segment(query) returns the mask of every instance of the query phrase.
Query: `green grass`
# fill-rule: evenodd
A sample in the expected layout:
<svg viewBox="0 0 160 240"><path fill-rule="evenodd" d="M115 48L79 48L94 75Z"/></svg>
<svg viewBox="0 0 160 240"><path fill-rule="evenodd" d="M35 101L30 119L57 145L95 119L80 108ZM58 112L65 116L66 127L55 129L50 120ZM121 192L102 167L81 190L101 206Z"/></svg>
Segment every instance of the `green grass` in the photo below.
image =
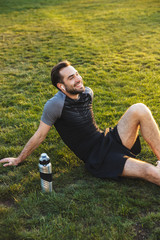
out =
<svg viewBox="0 0 160 240"><path fill-rule="evenodd" d="M0 68L1 90L1 135L0 158L11 156L16 158L25 144L37 129L45 102L56 93L50 82L50 70L58 61L67 59L75 66L82 76L86 85L91 87L94 91L94 111L96 120L101 129L115 125L121 116L129 106L137 102L143 102L151 109L158 124L160 125L160 35L160 0L60 0L7 0L0 3L0 55L1 61ZM64 144L53 127L42 145L22 164L17 167L0 168L0 205L1 227L0 240L20 240L24 239L47 240L71 239L76 240L143 240L160 240L160 191L159 187L141 180L123 179L119 182L96 179L86 172L83 164ZM40 181L38 169L38 158L42 152L47 152L51 159L53 167L53 178L54 192L50 194L45 194L40 191ZM156 158L142 139L143 150L138 158L155 164Z"/></svg>

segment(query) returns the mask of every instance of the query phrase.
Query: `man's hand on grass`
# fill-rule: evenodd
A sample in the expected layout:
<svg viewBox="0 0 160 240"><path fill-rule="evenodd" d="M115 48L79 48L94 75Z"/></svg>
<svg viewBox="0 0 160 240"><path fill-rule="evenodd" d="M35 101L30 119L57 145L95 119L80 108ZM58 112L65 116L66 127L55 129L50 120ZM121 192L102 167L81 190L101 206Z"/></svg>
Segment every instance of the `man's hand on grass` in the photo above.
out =
<svg viewBox="0 0 160 240"><path fill-rule="evenodd" d="M9 166L17 166L20 162L19 158L4 158L0 160L0 163L6 163L2 166L6 167Z"/></svg>

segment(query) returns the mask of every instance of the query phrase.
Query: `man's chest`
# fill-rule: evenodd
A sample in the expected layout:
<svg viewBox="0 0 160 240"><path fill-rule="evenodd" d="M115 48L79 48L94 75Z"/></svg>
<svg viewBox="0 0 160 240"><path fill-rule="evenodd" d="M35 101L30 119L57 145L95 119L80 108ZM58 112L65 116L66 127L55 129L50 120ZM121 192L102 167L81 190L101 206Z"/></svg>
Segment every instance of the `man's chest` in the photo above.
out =
<svg viewBox="0 0 160 240"><path fill-rule="evenodd" d="M82 124L88 122L86 121L91 121L93 116L92 109L92 103L90 97L88 96L89 97L85 97L85 99L81 99L78 101L67 101L65 102L61 117L64 120L62 121L68 122L75 125L76 124Z"/></svg>

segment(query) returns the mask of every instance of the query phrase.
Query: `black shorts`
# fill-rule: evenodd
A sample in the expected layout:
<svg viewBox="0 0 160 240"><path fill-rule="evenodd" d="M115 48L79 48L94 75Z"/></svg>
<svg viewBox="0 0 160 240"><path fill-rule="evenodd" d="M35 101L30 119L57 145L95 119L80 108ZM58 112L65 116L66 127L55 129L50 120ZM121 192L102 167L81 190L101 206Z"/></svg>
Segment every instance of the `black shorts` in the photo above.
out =
<svg viewBox="0 0 160 240"><path fill-rule="evenodd" d="M139 154L141 150L141 146L140 141L138 136L134 145L131 149L126 148L122 143L117 130L117 125L116 127L107 129L102 134L100 138L100 141L97 142L92 150L89 155L86 162L85 163L86 168L90 173L96 177L101 178L110 178L117 179L122 174L126 160L131 157L135 158L137 154Z"/></svg>

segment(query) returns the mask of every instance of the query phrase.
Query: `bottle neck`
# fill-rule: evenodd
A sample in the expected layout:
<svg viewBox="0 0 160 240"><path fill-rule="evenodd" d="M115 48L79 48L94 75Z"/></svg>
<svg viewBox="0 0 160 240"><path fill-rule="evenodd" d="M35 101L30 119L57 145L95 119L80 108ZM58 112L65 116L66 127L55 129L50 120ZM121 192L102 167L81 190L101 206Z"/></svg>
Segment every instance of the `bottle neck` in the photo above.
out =
<svg viewBox="0 0 160 240"><path fill-rule="evenodd" d="M47 160L42 160L44 161L40 161L38 162L42 165L46 165L50 163L50 160L45 161Z"/></svg>

